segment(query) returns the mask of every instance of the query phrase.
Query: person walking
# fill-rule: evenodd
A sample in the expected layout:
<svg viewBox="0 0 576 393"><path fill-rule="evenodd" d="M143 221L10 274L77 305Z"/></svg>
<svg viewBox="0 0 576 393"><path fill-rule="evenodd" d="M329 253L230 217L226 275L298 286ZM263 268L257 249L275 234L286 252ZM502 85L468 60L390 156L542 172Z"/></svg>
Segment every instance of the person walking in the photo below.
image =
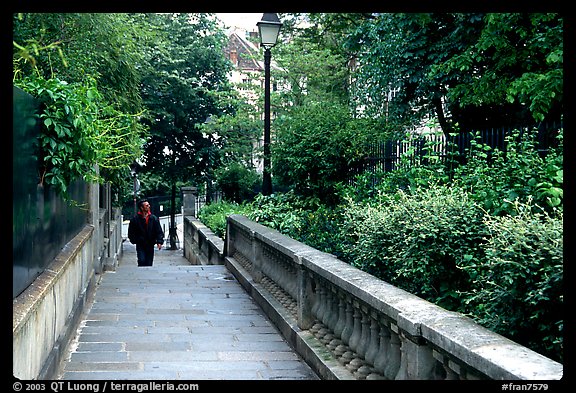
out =
<svg viewBox="0 0 576 393"><path fill-rule="evenodd" d="M137 258L138 266L152 266L154 257L154 246L156 245L159 251L164 243L164 233L161 227L158 217L151 213L150 208L150 203L146 200L141 200L138 204L139 212L130 220L128 230L128 237L131 243L136 245Z"/></svg>

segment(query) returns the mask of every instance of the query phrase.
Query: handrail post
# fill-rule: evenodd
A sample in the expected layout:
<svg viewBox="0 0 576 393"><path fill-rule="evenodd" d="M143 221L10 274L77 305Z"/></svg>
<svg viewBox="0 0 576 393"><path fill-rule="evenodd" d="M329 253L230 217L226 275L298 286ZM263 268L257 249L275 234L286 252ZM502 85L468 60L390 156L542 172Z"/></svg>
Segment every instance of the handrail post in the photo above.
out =
<svg viewBox="0 0 576 393"><path fill-rule="evenodd" d="M264 262L263 259L263 251L261 242L257 238L254 231L250 231L251 242L252 246L252 252L253 258L252 269L251 273L253 278L255 282L260 283L263 277L262 266Z"/></svg>
<svg viewBox="0 0 576 393"><path fill-rule="evenodd" d="M301 262L301 258L298 256L297 283L297 319L298 327L303 330L306 330L312 327L315 319L312 312L312 301L313 297L312 288L312 282L311 278Z"/></svg>

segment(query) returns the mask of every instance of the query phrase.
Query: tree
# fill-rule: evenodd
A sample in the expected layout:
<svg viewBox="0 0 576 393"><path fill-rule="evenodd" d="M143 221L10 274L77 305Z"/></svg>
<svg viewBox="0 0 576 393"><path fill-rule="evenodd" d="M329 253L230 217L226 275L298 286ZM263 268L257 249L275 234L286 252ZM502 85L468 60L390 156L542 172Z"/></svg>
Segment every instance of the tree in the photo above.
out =
<svg viewBox="0 0 576 393"><path fill-rule="evenodd" d="M41 132L36 153L39 165L39 184L50 184L66 198L69 183L79 178L91 181L109 181L119 190L124 185L129 163L140 154L144 130L138 120L141 109L139 94L139 80L134 62L140 58L139 52L132 42L140 34L128 20L125 14L31 14L13 14L13 83L39 99L43 105L39 116L41 123Z"/></svg>
<svg viewBox="0 0 576 393"><path fill-rule="evenodd" d="M275 78L283 81L289 90L285 92L279 91L281 95L279 101L290 107L302 105L306 99L319 100L334 100L341 103L348 104L350 99L350 65L351 55L343 43L354 28L356 23L367 16L360 14L333 14L316 13L312 14L282 14L284 26L282 35L285 41L275 47L275 59L280 67L274 71Z"/></svg>
<svg viewBox="0 0 576 393"><path fill-rule="evenodd" d="M114 105L116 109L129 113L137 113L142 110L139 87L139 75L136 67L141 61L141 52L137 44L141 39L142 30L124 13L24 13L13 15L13 35L14 47L18 62L19 77L36 73L45 79L56 77L69 83L83 81L88 77L94 78L105 100Z"/></svg>
<svg viewBox="0 0 576 393"><path fill-rule="evenodd" d="M223 113L218 94L229 89L227 78L230 65L224 57L223 50L225 36L217 27L214 17L204 14L144 14L136 17L146 21L158 36L144 49L148 60L143 66L142 98L149 112L144 121L149 127L151 135L144 148L144 170L161 174L172 186L172 206L175 207L176 181L199 183L211 171L214 160L214 143L213 136L202 133L201 126L212 115ZM175 249L175 224L173 207L171 225L171 247Z"/></svg>
<svg viewBox="0 0 576 393"><path fill-rule="evenodd" d="M436 116L445 134L452 132L457 124L463 128L468 128L492 125L504 126L559 117L562 109L562 39L563 23L559 14L481 14L477 13L455 14L451 13L399 14L375 14L373 18L367 18L350 37L347 45L358 54L359 64L356 80L358 100L367 106L367 114L386 117L391 121L400 124L417 124L428 116Z"/></svg>
<svg viewBox="0 0 576 393"><path fill-rule="evenodd" d="M558 120L562 110L563 90L563 20L560 15L551 13L515 14L498 13L484 15L483 20L483 28L478 38L462 51L433 70L432 77L446 73L456 73L459 77L458 83L449 90L447 99L452 102L458 102L464 116L471 113L472 108L506 107L517 108L518 117L525 117L516 120L528 120L530 115L535 121Z"/></svg>
<svg viewBox="0 0 576 393"><path fill-rule="evenodd" d="M348 177L350 166L358 160L361 155L357 141L360 135L351 126L352 120L347 106L328 101L324 102L313 102L293 110L290 114L282 117L275 122L276 135L273 152L274 175L284 184L293 187L299 195L318 198L329 204L336 203L336 185Z"/></svg>

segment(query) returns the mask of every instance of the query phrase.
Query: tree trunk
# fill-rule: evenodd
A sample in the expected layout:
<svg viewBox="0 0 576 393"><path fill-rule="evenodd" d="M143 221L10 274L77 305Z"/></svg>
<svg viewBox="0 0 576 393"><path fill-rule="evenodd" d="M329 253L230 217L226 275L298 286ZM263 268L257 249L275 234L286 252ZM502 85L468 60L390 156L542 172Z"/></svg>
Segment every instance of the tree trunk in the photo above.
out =
<svg viewBox="0 0 576 393"><path fill-rule="evenodd" d="M436 97L431 100L435 108L441 128L443 132L447 139L451 136L450 135L454 130L452 126L445 116L442 104L440 97Z"/></svg>

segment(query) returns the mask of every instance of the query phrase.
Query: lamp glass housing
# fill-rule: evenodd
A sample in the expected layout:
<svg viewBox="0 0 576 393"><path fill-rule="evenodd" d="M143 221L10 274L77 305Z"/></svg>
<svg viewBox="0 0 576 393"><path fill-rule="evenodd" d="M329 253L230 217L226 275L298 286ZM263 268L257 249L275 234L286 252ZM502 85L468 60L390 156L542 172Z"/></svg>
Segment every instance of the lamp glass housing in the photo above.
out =
<svg viewBox="0 0 576 393"><path fill-rule="evenodd" d="M269 49L276 45L278 37L282 24L279 20L277 15L273 13L265 13L262 18L257 24L259 31L261 45L267 49Z"/></svg>

